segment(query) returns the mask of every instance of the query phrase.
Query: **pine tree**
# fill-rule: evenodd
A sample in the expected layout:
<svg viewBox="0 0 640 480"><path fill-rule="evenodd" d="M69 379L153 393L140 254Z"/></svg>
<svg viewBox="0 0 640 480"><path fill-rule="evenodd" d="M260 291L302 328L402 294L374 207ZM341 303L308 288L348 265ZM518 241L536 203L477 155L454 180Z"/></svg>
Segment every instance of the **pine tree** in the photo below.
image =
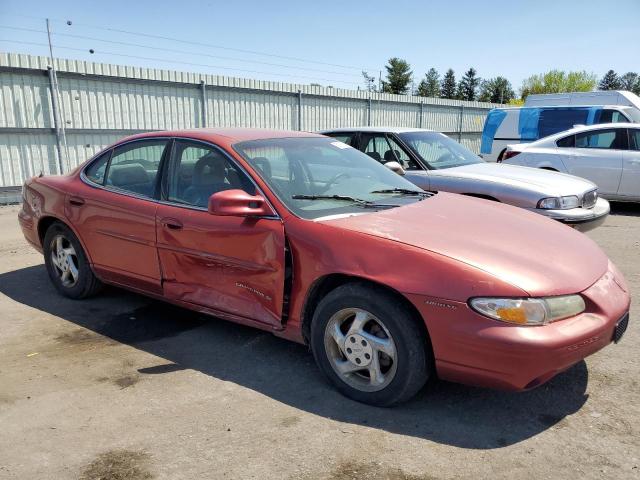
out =
<svg viewBox="0 0 640 480"><path fill-rule="evenodd" d="M427 73L424 79L420 83L418 87L418 95L425 97L440 97L440 80L438 72L435 68L431 68Z"/></svg>
<svg viewBox="0 0 640 480"><path fill-rule="evenodd" d="M464 75L460 81L457 88L457 98L463 100L472 101L476 99L477 91L481 80L477 77L477 73L474 68L470 68Z"/></svg>
<svg viewBox="0 0 640 480"><path fill-rule="evenodd" d="M613 70L609 70L602 79L599 84L598 88L601 90L617 90L621 89L621 82L617 74Z"/></svg>
<svg viewBox="0 0 640 480"><path fill-rule="evenodd" d="M397 94L406 94L413 74L407 61L396 57L390 58L385 68L387 71L386 79L383 83L383 92Z"/></svg>
<svg viewBox="0 0 640 480"><path fill-rule="evenodd" d="M440 91L440 97L448 99L456 99L456 83L454 71L450 68L445 74L442 81Z"/></svg>

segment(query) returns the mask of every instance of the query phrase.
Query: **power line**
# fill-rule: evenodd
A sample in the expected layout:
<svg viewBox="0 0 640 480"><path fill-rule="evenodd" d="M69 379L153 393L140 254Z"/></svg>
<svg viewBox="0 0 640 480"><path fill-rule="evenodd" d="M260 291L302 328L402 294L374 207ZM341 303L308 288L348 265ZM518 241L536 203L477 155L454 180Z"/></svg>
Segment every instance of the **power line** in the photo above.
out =
<svg viewBox="0 0 640 480"><path fill-rule="evenodd" d="M131 35L176 42L187 44L232 51L251 54L296 61L348 69L362 71L362 70L373 71L378 70L370 67L361 67L350 65L344 65L290 56L286 56L277 54L246 49L242 49L200 42L191 41L178 38L154 34L135 32L122 29L111 28L98 25L87 24L74 22L73 24L81 27L97 29L119 33L123 33ZM44 18L35 16L11 14L15 16L34 19L44 20ZM68 20L58 19L49 19L56 22L66 23Z"/></svg>
<svg viewBox="0 0 640 480"><path fill-rule="evenodd" d="M353 82L337 81L330 79L300 75L282 74L278 73L252 70L242 69L231 67L174 60L168 60L156 57L149 57L137 55L132 55L99 50L95 53L106 55L110 55L128 58L140 59L165 63L204 67L215 69L221 69L239 72L295 78L302 78L333 83L339 83L347 85L358 85ZM41 43L0 39L0 42L34 46L47 47L47 45ZM87 49L73 47L61 46L56 44L55 48L87 53Z"/></svg>
<svg viewBox="0 0 640 480"><path fill-rule="evenodd" d="M178 50L135 43L111 40L74 34L52 32L52 35L103 42L110 44L136 47L160 51L200 56L225 60L237 61L245 63L253 63L257 64L297 70L310 71L354 77L355 74L343 72L331 71L306 67L301 67L289 65L251 60L234 57L219 56L199 52L184 50ZM4 25L0 25L0 29L6 29L39 33L47 33L46 31L22 27L17 27Z"/></svg>

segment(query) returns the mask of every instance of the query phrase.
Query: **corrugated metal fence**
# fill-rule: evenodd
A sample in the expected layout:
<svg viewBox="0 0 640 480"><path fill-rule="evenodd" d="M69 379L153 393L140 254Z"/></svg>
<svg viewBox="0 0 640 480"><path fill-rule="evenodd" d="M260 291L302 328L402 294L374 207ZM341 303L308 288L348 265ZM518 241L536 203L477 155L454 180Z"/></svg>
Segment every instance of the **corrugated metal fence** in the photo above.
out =
<svg viewBox="0 0 640 480"><path fill-rule="evenodd" d="M479 151L480 135L487 111L495 104L376 93L172 71L57 59L55 64L60 95L57 102L59 124L65 129L61 163L65 172L71 169L101 149L128 134L152 130L234 126L315 131L328 128L369 125L420 127L442 131L475 151ZM0 187L20 185L28 176L58 172L49 58L17 54L0 54Z"/></svg>

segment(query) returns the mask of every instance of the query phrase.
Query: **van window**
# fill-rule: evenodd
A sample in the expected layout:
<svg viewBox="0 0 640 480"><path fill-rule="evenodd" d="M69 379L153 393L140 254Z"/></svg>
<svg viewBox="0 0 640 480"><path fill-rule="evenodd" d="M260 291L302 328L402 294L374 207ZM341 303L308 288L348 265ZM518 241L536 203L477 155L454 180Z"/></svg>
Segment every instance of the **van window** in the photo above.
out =
<svg viewBox="0 0 640 480"><path fill-rule="evenodd" d="M617 123L619 122L628 123L629 121L620 111L616 110L608 109L604 109L601 114L600 118L599 123Z"/></svg>
<svg viewBox="0 0 640 480"><path fill-rule="evenodd" d="M579 124L586 125L589 111L589 109L584 108L580 109L576 108L545 109L541 109L538 125L539 137L541 138L570 129Z"/></svg>

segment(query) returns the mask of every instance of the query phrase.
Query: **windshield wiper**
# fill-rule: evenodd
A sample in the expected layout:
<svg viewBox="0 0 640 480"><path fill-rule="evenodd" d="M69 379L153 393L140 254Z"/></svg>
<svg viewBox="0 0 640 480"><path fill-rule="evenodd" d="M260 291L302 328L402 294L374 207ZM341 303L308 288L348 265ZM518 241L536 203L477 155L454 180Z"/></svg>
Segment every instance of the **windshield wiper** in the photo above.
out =
<svg viewBox="0 0 640 480"><path fill-rule="evenodd" d="M375 190L370 192L372 194L393 194L395 193L397 194L412 195L428 196L432 195L428 192L416 190L407 189L403 188L394 188L390 189Z"/></svg>
<svg viewBox="0 0 640 480"><path fill-rule="evenodd" d="M291 197L292 199L309 200L325 200L323 199L346 201L351 202L364 207L396 207L399 205L394 205L380 204L376 203L366 200L354 197L343 195L314 195L300 194L296 194Z"/></svg>

